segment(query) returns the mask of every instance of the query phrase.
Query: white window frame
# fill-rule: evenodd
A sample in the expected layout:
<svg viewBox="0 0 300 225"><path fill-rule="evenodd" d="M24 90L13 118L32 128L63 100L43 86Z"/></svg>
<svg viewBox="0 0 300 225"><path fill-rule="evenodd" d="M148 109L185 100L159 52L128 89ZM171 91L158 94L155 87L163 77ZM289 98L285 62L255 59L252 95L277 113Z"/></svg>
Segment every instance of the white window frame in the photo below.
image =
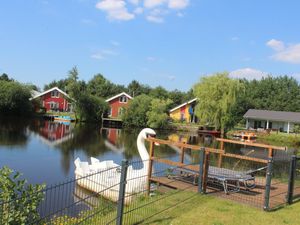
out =
<svg viewBox="0 0 300 225"><path fill-rule="evenodd" d="M119 97L119 102L122 103L127 103L128 100L126 96L124 95Z"/></svg>
<svg viewBox="0 0 300 225"><path fill-rule="evenodd" d="M51 97L54 98L59 98L59 92L57 90L53 90L52 92L51 90Z"/></svg>

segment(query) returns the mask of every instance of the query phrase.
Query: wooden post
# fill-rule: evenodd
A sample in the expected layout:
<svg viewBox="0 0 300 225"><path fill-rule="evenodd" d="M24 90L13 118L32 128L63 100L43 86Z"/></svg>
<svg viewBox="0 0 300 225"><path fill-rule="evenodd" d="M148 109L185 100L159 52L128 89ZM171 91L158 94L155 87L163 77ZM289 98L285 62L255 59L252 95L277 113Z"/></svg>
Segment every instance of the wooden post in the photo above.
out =
<svg viewBox="0 0 300 225"><path fill-rule="evenodd" d="M181 150L180 157L180 163L183 163L184 161L184 156L185 152L184 151L184 147L183 146L179 149ZM185 144L185 142L182 143Z"/></svg>
<svg viewBox="0 0 300 225"><path fill-rule="evenodd" d="M222 165L223 153L220 153L219 155L218 164L219 169ZM220 150L224 150L224 143L222 140L221 143Z"/></svg>
<svg viewBox="0 0 300 225"><path fill-rule="evenodd" d="M267 150L269 151L268 156L270 158L274 157L273 156L273 150L274 149L270 148Z"/></svg>
<svg viewBox="0 0 300 225"><path fill-rule="evenodd" d="M207 151L205 151L204 169L203 172L203 193L206 193L207 183L207 178L209 166L209 159L210 153Z"/></svg>
<svg viewBox="0 0 300 225"><path fill-rule="evenodd" d="M152 168L153 164L152 166L153 162L152 164L152 158L154 154L154 142L152 141L150 141L150 148L149 153L150 157L149 160L148 175L147 193L149 196L150 192L150 189L151 183L150 179L152 175Z"/></svg>

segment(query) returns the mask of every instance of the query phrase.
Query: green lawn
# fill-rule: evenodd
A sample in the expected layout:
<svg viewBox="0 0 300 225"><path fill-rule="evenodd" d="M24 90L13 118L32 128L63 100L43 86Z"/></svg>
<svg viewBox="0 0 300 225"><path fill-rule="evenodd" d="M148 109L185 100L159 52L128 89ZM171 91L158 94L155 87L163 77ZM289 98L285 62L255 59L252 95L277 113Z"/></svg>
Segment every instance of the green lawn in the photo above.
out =
<svg viewBox="0 0 300 225"><path fill-rule="evenodd" d="M239 224L261 224L265 225L274 224L300 224L300 202L273 212L266 212L262 210L227 200L220 199L212 196L198 195L193 194L191 198L185 201L184 200L188 196L179 196L176 194L177 199L182 197L180 204L149 219L140 224L156 224L189 225L208 224L215 225L230 224L234 225ZM164 205L168 203L171 199L164 200ZM185 192L178 195L187 195Z"/></svg>
<svg viewBox="0 0 300 225"><path fill-rule="evenodd" d="M202 195L192 192L175 191L163 195L159 195L152 197L143 197L128 206L124 208L123 223L125 225L139 224L156 225L199 225L203 224L208 225L218 225L259 224L265 225L294 224L300 224L300 202L277 210L272 212L266 212L261 209L256 208L228 200L206 195ZM98 209L83 212L81 218L63 217L59 217L53 220L51 224L57 225L64 224L73 225L79 222L84 225L95 224L104 224L116 218L116 206L110 204L108 208L106 204L101 203ZM106 209L104 212L102 209Z"/></svg>

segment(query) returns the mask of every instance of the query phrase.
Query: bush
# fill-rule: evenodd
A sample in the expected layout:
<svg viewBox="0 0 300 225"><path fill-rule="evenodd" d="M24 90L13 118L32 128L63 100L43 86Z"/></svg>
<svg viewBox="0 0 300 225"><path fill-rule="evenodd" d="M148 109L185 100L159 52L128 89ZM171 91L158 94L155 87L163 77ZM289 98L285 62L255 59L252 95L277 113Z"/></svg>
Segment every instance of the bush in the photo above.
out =
<svg viewBox="0 0 300 225"><path fill-rule="evenodd" d="M16 82L10 81L1 81L0 79L0 114L5 115L29 115L33 110L32 104L29 100L30 96L31 98L30 90L26 87Z"/></svg>
<svg viewBox="0 0 300 225"><path fill-rule="evenodd" d="M19 179L21 174L17 172L15 173L7 167L3 167L0 171L0 219L1 224L27 224L31 223L36 220L39 219L39 215L37 211L37 208L43 199L43 194L42 190L46 185L27 185L27 181Z"/></svg>

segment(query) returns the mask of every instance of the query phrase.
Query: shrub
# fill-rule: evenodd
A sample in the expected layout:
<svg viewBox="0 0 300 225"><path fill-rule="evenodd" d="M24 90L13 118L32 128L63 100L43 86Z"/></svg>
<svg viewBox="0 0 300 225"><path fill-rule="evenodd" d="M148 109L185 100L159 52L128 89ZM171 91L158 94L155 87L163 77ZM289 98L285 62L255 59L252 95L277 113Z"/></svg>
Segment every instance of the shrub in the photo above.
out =
<svg viewBox="0 0 300 225"><path fill-rule="evenodd" d="M3 167L0 171L0 224L8 224L19 225L28 224L39 219L39 215L37 211L37 208L43 199L43 194L42 190L46 185L27 185L27 181L20 179L21 174L12 170L7 167Z"/></svg>

